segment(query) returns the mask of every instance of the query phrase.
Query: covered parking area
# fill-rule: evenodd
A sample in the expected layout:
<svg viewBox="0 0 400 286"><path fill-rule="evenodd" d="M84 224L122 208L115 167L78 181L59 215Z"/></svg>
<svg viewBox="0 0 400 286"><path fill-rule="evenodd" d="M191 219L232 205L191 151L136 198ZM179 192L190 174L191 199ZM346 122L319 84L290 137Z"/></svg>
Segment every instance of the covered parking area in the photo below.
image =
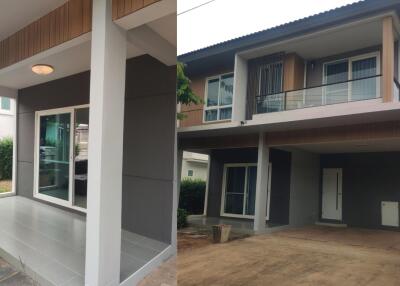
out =
<svg viewBox="0 0 400 286"><path fill-rule="evenodd" d="M400 179L398 175L398 164L400 153L399 123L395 121L363 124L292 131L284 134L280 132L269 133L266 140L270 146L277 146L291 153L291 176L290 217L293 225L301 225L312 217L317 218L315 222L320 223L365 228L399 230L399 209L400 195L399 191Z"/></svg>

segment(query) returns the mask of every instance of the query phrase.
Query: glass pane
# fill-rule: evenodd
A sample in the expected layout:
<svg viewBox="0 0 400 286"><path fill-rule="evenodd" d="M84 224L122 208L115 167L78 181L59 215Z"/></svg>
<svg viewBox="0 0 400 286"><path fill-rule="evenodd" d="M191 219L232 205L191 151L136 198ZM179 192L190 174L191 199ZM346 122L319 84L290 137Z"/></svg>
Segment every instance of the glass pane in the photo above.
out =
<svg viewBox="0 0 400 286"><path fill-rule="evenodd" d="M245 177L246 167L228 167L226 175L226 185L225 208L225 213L236 214L243 214L243 204L245 185Z"/></svg>
<svg viewBox="0 0 400 286"><path fill-rule="evenodd" d="M348 102L348 60L339 62L327 64L325 67L325 80L326 84L332 84L325 87L325 98L326 104L338 103L343 102ZM339 83L337 84L333 84L334 83Z"/></svg>
<svg viewBox="0 0 400 286"><path fill-rule="evenodd" d="M10 98L4 97L2 97L1 100L1 109L6 110L10 110Z"/></svg>
<svg viewBox="0 0 400 286"><path fill-rule="evenodd" d="M74 168L75 173L74 182L74 205L84 208L86 208L87 202L87 179L88 157L88 147L89 125L89 108L83 108L75 110L75 131L74 138L75 142L74 151Z"/></svg>
<svg viewBox="0 0 400 286"><path fill-rule="evenodd" d="M242 215L243 213L243 195L233 194L228 194L226 195L225 204L225 213L232 214L237 214Z"/></svg>
<svg viewBox="0 0 400 286"><path fill-rule="evenodd" d="M221 77L221 84L220 97L221 95L220 101L220 105L230 105L232 104L233 88L233 76L232 74L230 75L226 75Z"/></svg>
<svg viewBox="0 0 400 286"><path fill-rule="evenodd" d="M245 214L248 215L254 215L255 211L255 206L256 188L257 168L256 166L252 166L247 169L247 192L246 205Z"/></svg>
<svg viewBox="0 0 400 286"><path fill-rule="evenodd" d="M208 80L208 87L207 102L207 106L216 106L218 105L218 101L219 83L219 79Z"/></svg>
<svg viewBox="0 0 400 286"><path fill-rule="evenodd" d="M69 171L70 141L70 116L69 112L64 114L61 114L45 116L40 117L40 132L39 167L39 193L64 200L69 200Z"/></svg>
<svg viewBox="0 0 400 286"><path fill-rule="evenodd" d="M368 77L374 76L377 74L376 63L376 57L354 61L352 63L352 79L360 79L362 80L357 80L352 82L352 89L351 100L360 100L367 99L376 98L376 82L378 78L374 78L362 79Z"/></svg>
<svg viewBox="0 0 400 286"><path fill-rule="evenodd" d="M205 121L212 121L217 120L217 111L218 113L217 109L212 109L214 110L206 110L205 113Z"/></svg>
<svg viewBox="0 0 400 286"><path fill-rule="evenodd" d="M267 64L265 65L260 67L260 73L259 94L260 96L264 96L272 94L281 93L282 91L282 66L283 66L281 62L277 62L279 63L275 63Z"/></svg>
<svg viewBox="0 0 400 286"><path fill-rule="evenodd" d="M220 120L229 119L231 119L232 113L232 108L223 108L221 109L220 110Z"/></svg>

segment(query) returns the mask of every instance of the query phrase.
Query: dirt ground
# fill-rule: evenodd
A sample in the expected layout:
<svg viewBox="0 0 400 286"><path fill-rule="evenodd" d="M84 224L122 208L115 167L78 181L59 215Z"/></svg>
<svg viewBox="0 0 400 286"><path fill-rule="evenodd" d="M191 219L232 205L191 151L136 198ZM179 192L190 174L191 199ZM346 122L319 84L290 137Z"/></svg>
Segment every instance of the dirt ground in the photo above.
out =
<svg viewBox="0 0 400 286"><path fill-rule="evenodd" d="M10 180L0 180L0 193L9 192L11 192L12 188L12 181Z"/></svg>
<svg viewBox="0 0 400 286"><path fill-rule="evenodd" d="M138 286L177 286L176 273L176 258L171 258L171 259L164 263L157 269L154 271L139 283Z"/></svg>
<svg viewBox="0 0 400 286"><path fill-rule="evenodd" d="M271 285L287 286L292 285L344 285L348 286L357 285L372 285L383 286L400 285L400 232L358 229L354 228L339 228L316 226L305 227L305 228L288 230L266 235L255 236L237 240L224 244L212 244L209 238L191 238L187 234L179 237L179 253L177 263L179 286L187 286L194 285L199 286L220 285L235 286L244 285L248 286Z"/></svg>

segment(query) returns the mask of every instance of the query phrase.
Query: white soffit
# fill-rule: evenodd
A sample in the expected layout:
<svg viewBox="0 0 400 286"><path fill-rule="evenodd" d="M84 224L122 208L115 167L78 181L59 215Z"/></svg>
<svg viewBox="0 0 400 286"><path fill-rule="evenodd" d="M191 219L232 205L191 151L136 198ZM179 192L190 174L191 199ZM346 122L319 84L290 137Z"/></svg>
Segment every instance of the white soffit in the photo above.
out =
<svg viewBox="0 0 400 286"><path fill-rule="evenodd" d="M162 18L156 20L147 24L151 29L157 33L175 47L177 47L177 17L176 13L174 13L169 15Z"/></svg>
<svg viewBox="0 0 400 286"><path fill-rule="evenodd" d="M79 37L29 58L10 66L0 70L0 86L17 89L25 88L31 86L47 82L75 74L85 71L90 70L91 48L91 33L88 33ZM46 76L42 76L35 74L31 71L31 67L36 64L47 64L53 66L55 70L52 74ZM145 53L129 43L127 43L127 58L136 57Z"/></svg>
<svg viewBox="0 0 400 286"><path fill-rule="evenodd" d="M126 30L129 30L157 20L172 14L176 14L177 9L177 5L176 0L161 0L137 11L114 21L115 23L119 25Z"/></svg>
<svg viewBox="0 0 400 286"><path fill-rule="evenodd" d="M286 40L250 50L241 52L240 55L244 58L248 59L283 51L288 52L295 52L305 59L314 59L324 57L328 55L344 53L346 52L382 44L382 17L378 17L376 18L350 25L346 25L306 35L291 39Z"/></svg>
<svg viewBox="0 0 400 286"><path fill-rule="evenodd" d="M0 40L2 40L28 25L34 21L47 14L62 5L67 1L65 0L0 0Z"/></svg>

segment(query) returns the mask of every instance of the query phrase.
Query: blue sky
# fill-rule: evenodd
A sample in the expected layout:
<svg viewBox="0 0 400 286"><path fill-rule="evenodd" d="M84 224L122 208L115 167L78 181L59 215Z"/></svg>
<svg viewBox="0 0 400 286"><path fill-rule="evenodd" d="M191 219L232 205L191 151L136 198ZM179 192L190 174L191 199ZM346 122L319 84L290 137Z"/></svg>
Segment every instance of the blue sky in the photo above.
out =
<svg viewBox="0 0 400 286"><path fill-rule="evenodd" d="M178 54L182 54L214 44L219 42L224 41L288 22L358 1L350 0L214 0L213 2L182 14L178 16ZM178 14L197 6L211 0L178 0Z"/></svg>

